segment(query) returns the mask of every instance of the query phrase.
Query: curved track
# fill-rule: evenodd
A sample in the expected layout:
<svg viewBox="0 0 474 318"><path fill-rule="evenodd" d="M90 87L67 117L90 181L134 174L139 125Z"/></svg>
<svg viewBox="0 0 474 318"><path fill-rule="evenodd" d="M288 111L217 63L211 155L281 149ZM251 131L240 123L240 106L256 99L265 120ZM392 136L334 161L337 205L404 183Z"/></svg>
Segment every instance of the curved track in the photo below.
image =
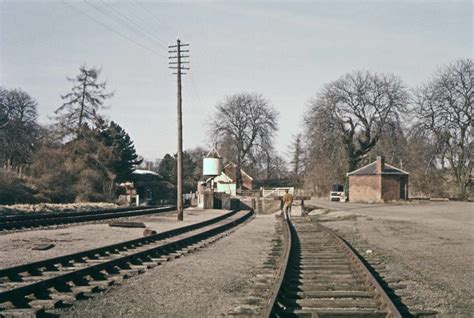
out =
<svg viewBox="0 0 474 318"><path fill-rule="evenodd" d="M106 210L99 210L80 212L43 213L35 214L18 215L4 216L0 217L0 233L7 233L10 231L22 230L27 229L45 227L55 225L60 225L103 220L118 218L123 217L128 217L151 214L172 211L176 208L173 206L167 206L165 207L155 207L151 208L147 207L130 207Z"/></svg>
<svg viewBox="0 0 474 318"><path fill-rule="evenodd" d="M366 317L370 318L393 317L403 317L361 259L357 255L346 242L329 229L317 223L310 222L304 218L296 218L288 222L291 234L290 238L291 250L287 252L289 256L287 260L282 262L281 275L275 286L271 300L268 304L262 316L266 317Z"/></svg>
<svg viewBox="0 0 474 318"><path fill-rule="evenodd" d="M65 304L107 287L117 281L156 266L165 261L181 256L218 239L234 227L242 223L254 215L253 211L232 211L218 217L202 222L179 228L154 235L103 247L0 270L0 316L30 315L34 316L43 313L45 309L52 309Z"/></svg>

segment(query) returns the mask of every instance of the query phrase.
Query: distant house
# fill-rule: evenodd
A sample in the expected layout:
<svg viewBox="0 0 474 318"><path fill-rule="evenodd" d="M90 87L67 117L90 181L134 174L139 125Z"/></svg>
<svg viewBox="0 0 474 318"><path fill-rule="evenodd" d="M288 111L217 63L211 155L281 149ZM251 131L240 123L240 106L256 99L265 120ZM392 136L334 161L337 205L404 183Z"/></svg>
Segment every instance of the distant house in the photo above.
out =
<svg viewBox="0 0 474 318"><path fill-rule="evenodd" d="M218 176L213 179L214 183L214 187L216 188L216 192L224 192L232 195L236 195L236 165L231 162L224 166L222 173ZM243 170L241 168L242 182L242 188L245 190L251 190L252 186L253 178Z"/></svg>
<svg viewBox="0 0 474 318"><path fill-rule="evenodd" d="M349 181L349 202L381 202L401 200L408 200L408 181L409 173L385 163L384 157L377 157L376 161L361 168L347 174Z"/></svg>

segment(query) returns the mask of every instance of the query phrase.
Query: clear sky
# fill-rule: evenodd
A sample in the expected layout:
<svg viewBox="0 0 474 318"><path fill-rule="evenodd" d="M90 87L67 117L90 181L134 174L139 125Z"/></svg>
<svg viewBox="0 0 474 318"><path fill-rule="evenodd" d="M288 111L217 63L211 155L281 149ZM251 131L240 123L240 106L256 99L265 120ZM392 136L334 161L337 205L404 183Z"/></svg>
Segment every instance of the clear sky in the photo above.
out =
<svg viewBox="0 0 474 318"><path fill-rule="evenodd" d="M364 69L376 72L390 72L401 76L407 86L414 87L426 80L437 68L458 58L473 57L472 1L277 1L117 1L103 0L75 1L0 1L0 85L9 88L22 88L39 102L40 123L48 123L54 109L61 105L60 95L71 87L65 76L75 77L81 64L102 67L101 77L115 94L105 115L120 124L131 136L139 153L149 159L176 152L176 81L167 66L167 44L175 41L178 36L190 45L190 73L183 78L184 149L204 144L213 138L206 135L206 120L213 114L216 103L227 95L244 91L262 93L279 112L279 132L275 139L277 150L285 156L293 135L299 132L308 100L326 83L350 71Z"/></svg>

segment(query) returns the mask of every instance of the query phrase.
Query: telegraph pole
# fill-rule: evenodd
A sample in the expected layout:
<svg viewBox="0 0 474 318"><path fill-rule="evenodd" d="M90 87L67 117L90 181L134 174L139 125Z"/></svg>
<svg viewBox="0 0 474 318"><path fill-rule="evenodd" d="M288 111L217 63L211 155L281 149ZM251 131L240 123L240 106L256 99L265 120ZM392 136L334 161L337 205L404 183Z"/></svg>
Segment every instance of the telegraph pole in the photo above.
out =
<svg viewBox="0 0 474 318"><path fill-rule="evenodd" d="M185 54L190 52L185 49L183 51L182 47L186 47L190 44L182 44L178 37L177 44L168 46L170 55L169 58L169 68L177 71L171 74L177 75L177 217L179 221L183 221L183 169L182 124L182 96L181 91L182 87L181 82L181 74L187 74L181 71L190 69L182 65L185 64L189 64L190 61L184 60L190 56Z"/></svg>

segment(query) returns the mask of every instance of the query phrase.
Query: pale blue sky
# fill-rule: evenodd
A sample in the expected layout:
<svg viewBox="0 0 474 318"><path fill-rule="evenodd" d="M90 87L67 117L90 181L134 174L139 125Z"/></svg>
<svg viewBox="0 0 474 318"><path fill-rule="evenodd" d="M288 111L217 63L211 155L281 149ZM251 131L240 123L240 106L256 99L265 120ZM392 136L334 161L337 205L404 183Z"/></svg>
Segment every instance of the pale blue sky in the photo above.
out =
<svg viewBox="0 0 474 318"><path fill-rule="evenodd" d="M359 69L398 74L410 88L420 84L440 66L459 58L472 57L472 1L437 2L419 1L264 1L130 1L123 2L106 0L74 1L0 1L0 85L9 88L23 88L39 102L40 122L47 123L55 108L61 105L60 95L71 87L65 76L75 76L81 64L102 67L101 79L106 79L110 90L116 91L105 114L125 128L135 142L138 153L148 158L161 158L164 154L176 152L176 81L167 68L167 43L174 42L177 36L191 44L191 72L183 78L184 149L204 144L206 140L206 119L212 115L216 103L227 95L242 91L261 92L280 113L280 130L275 140L277 149L285 156L292 136L301 130L302 117L308 100L327 82L334 80L346 72ZM116 34L108 27L153 50L152 52ZM128 22L130 26L146 34L131 30L123 22L117 23L111 15Z"/></svg>

